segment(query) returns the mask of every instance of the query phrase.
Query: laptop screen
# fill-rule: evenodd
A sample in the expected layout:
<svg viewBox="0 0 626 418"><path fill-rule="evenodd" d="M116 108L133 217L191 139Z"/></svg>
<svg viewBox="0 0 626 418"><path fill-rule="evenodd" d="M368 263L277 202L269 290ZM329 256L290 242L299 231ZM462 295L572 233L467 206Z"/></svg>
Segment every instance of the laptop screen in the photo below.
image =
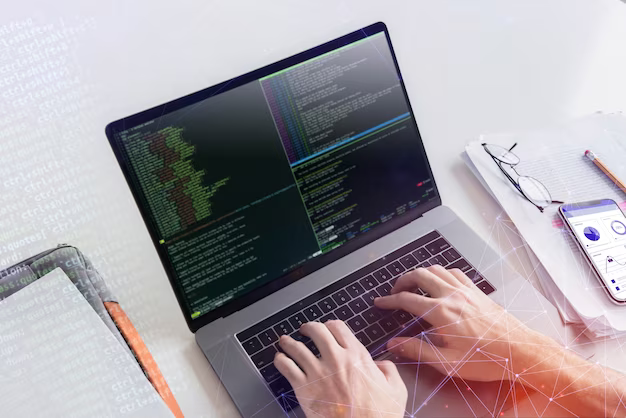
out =
<svg viewBox="0 0 626 418"><path fill-rule="evenodd" d="M278 63L204 91L111 124L106 130L190 324L200 318L213 319L236 309L323 266L390 231L384 225L399 225L415 218L429 204L439 199L394 57L382 23ZM282 277L283 283L255 293Z"/></svg>

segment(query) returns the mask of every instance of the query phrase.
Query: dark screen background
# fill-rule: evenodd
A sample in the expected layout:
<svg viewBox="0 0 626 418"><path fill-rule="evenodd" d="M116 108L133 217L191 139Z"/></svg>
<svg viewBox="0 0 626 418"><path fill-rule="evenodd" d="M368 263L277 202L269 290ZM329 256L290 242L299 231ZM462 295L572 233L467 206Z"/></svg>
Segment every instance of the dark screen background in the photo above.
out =
<svg viewBox="0 0 626 418"><path fill-rule="evenodd" d="M117 135L123 149L129 150L132 141L150 142L153 135L166 127L182 128L182 140L194 149L190 159L194 171L203 172L202 183L207 187L225 178L229 178L210 199L212 214L164 238L164 245L193 319L290 272L324 251L329 251L436 196L414 124L385 37L379 36L371 42L365 42L341 52L328 64L347 66L358 63L345 78L336 80L344 88L327 100L348 100L359 95L374 94L387 88L391 91L335 123L325 141L331 146L336 139L353 136L401 115L402 119L392 126L370 133L365 137L292 168L276 127L276 112L272 112L260 81L251 82L168 114ZM165 192L155 195L144 187L146 180L155 176L139 157L126 155L132 168L133 184L154 220L157 212L146 196L150 193L171 205L171 198ZM330 236L321 232L317 221L330 219L336 234L330 245L324 242ZM306 187L301 177L316 171L328 173ZM345 176L338 187L329 187L338 171L345 170ZM329 191L313 196L307 195L314 187ZM334 214L345 213L345 207L350 207L349 215L334 220ZM298 111L304 112L321 103L312 102ZM333 202L331 206L312 209L327 201ZM340 192L346 199L333 201ZM323 140L316 143L323 148Z"/></svg>

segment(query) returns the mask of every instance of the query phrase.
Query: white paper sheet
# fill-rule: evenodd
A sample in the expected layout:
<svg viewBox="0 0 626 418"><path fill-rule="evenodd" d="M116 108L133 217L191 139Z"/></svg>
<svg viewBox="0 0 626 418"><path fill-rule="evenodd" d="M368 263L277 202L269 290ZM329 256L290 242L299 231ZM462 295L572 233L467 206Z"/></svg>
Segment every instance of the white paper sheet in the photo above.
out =
<svg viewBox="0 0 626 418"><path fill-rule="evenodd" d="M134 359L123 347L61 269L58 268L0 302L0 392L2 396L2 416L11 417L169 417L173 416Z"/></svg>
<svg viewBox="0 0 626 418"><path fill-rule="evenodd" d="M539 284L544 295L557 309L564 323L569 324L582 324L583 321L569 302L563 295L559 288L555 285L550 276L532 250L528 245L523 245L526 251L534 271L537 276ZM466 152L463 152L461 157L471 171L481 183L486 190L497 200L497 199L480 173Z"/></svg>
<svg viewBox="0 0 626 418"><path fill-rule="evenodd" d="M545 184L554 199L572 203L587 200L607 198L623 203L626 197L602 172L583 156L585 149L591 149L621 178L626 179L626 118L621 115L596 114L562 125L539 131L516 134L486 136L467 145L466 152L490 190L505 210L563 295L586 324L621 331L626 331L626 306L617 306L610 301L584 258L563 226L557 214L557 205L553 205L542 214L531 204L525 201L505 177L480 144L486 142L508 147L517 142L515 153L522 159L517 169L520 174L535 177Z"/></svg>

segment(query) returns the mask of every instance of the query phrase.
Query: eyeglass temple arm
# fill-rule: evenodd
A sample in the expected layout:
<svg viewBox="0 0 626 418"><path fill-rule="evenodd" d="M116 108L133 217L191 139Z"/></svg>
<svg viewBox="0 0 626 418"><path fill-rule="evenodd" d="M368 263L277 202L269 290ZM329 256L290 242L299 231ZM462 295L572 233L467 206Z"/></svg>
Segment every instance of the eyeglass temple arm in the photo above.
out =
<svg viewBox="0 0 626 418"><path fill-rule="evenodd" d="M518 191L523 194L519 185L518 182L514 180L512 176L505 170L504 169L501 162L494 157L492 155L492 158L506 178L511 182Z"/></svg>
<svg viewBox="0 0 626 418"><path fill-rule="evenodd" d="M510 152L511 151L517 146L517 142L515 143L510 147L508 151Z"/></svg>

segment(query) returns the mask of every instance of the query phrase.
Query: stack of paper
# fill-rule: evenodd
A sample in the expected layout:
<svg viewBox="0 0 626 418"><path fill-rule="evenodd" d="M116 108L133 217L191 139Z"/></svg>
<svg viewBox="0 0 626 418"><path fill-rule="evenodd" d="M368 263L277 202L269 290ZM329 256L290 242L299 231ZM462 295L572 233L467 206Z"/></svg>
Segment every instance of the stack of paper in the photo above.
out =
<svg viewBox="0 0 626 418"><path fill-rule="evenodd" d="M613 199L624 209L626 205L626 195L583 154L587 148L595 152L619 178L626 179L626 117L620 114L605 114L599 113L546 129L516 134L486 135L466 146L466 163L487 189L496 199L511 219L526 242L529 257L538 264L537 273L543 292L558 309L565 322L583 325L590 337L617 337L626 334L626 305L614 304L606 294L604 288L558 216L558 205L552 205L543 213L524 199L503 174L481 144L486 143L495 144L508 148L517 143L514 153L522 160L515 168L519 174L536 178L546 186L553 199L571 203L600 199Z"/></svg>

